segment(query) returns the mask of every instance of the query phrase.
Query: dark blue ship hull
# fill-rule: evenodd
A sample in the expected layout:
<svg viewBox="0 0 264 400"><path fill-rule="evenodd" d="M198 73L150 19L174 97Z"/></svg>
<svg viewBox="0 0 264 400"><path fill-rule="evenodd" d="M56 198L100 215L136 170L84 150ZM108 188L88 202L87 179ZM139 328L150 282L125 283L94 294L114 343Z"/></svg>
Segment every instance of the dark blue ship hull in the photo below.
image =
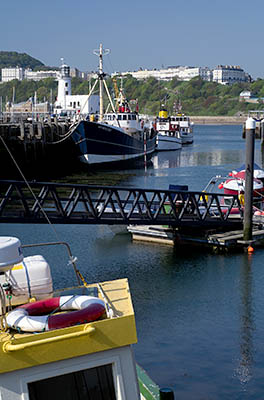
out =
<svg viewBox="0 0 264 400"><path fill-rule="evenodd" d="M122 129L109 125L101 123L86 121L80 121L76 127L73 130L71 137L78 149L79 156L81 161L90 164L125 161L137 159L141 157L146 157L152 154L156 149L156 132L152 129L145 132L138 132L131 134L126 133Z"/></svg>

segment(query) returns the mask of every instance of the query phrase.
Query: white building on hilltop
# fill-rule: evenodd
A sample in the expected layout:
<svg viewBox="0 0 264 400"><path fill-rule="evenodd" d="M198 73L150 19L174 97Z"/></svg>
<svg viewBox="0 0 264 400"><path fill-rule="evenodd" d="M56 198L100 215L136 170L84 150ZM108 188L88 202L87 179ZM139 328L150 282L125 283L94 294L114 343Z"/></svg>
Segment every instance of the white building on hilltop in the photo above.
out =
<svg viewBox="0 0 264 400"><path fill-rule="evenodd" d="M72 115L81 113L82 114L88 114L92 113L94 114L99 113L99 95L91 95L89 99L87 95L71 95L71 82L70 67L64 63L62 58L62 64L60 68L60 72L58 76L58 94L57 99L54 105L54 113L59 114L66 113Z"/></svg>
<svg viewBox="0 0 264 400"><path fill-rule="evenodd" d="M48 78L57 78L58 74L58 71L54 70L46 71L33 71L30 69L26 69L24 75L25 79L29 80L38 81Z"/></svg>
<svg viewBox="0 0 264 400"><path fill-rule="evenodd" d="M246 82L250 80L250 78L248 74L246 74L244 70L239 66L218 65L213 71L213 81L217 82L218 83L226 85L227 84L232 84L238 82Z"/></svg>
<svg viewBox="0 0 264 400"><path fill-rule="evenodd" d="M58 73L59 72L54 70L46 71L32 71L32 69L25 69L21 67L16 67L14 68L2 68L1 70L2 78L2 82L6 82L17 79L21 81L25 79L30 80L39 81L43 79L51 77L53 78L57 78Z"/></svg>
<svg viewBox="0 0 264 400"><path fill-rule="evenodd" d="M2 78L2 82L7 82L16 79L22 81L24 78L24 68L20 67L16 67L14 68L2 68L1 71Z"/></svg>
<svg viewBox="0 0 264 400"><path fill-rule="evenodd" d="M180 66L164 68L159 70L158 69L148 70L149 69L134 71L130 71L112 74L112 76L119 75L131 75L135 78L139 80L146 79L152 77L158 80L168 81L174 78L183 81L188 81L196 77L199 77L204 80L209 81L213 81L222 84L232 84L238 82L246 82L251 81L250 75L244 71L241 67L237 66L226 66L220 65L212 70L207 67L196 67Z"/></svg>
<svg viewBox="0 0 264 400"><path fill-rule="evenodd" d="M152 77L158 80L168 81L174 78L185 81L188 81L195 77L199 76L205 80L211 80L212 75L210 69L206 67L199 67L177 66L176 67L170 66L172 67L165 68L158 70L157 69L149 70L145 69L145 70L132 71L131 73L130 71L119 73L115 73L111 75L132 75L135 79L141 80L146 79Z"/></svg>

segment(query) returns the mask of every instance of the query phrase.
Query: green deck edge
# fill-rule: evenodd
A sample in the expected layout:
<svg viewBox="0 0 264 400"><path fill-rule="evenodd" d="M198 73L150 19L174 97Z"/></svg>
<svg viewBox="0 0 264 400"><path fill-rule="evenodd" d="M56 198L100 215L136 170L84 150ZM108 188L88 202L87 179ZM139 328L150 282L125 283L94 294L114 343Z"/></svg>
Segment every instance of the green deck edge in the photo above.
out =
<svg viewBox="0 0 264 400"><path fill-rule="evenodd" d="M144 370L144 369L137 364L136 363L136 368L140 392L143 395L146 400L159 400L160 398L158 385L154 383Z"/></svg>

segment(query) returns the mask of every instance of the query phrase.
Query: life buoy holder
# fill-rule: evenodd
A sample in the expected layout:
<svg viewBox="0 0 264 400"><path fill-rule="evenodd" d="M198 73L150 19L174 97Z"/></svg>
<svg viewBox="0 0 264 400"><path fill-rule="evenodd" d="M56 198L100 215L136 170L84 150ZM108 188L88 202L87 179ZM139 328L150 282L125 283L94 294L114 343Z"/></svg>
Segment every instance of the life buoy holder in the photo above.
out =
<svg viewBox="0 0 264 400"><path fill-rule="evenodd" d="M243 207L244 206L245 202L244 194L242 193L240 193L238 197L241 205Z"/></svg>
<svg viewBox="0 0 264 400"><path fill-rule="evenodd" d="M203 196L205 200L207 203L209 199L209 196L206 194L205 195L201 195L199 199L201 201L203 201ZM207 192L204 190L201 192L205 193Z"/></svg>
<svg viewBox="0 0 264 400"><path fill-rule="evenodd" d="M64 296L46 299L23 305L16 308L7 314L6 321L9 327L20 331L31 332L40 332L72 326L78 324L87 323L99 319L106 311L104 301L96 297L83 295L73 295L71 296ZM66 313L54 314L60 311L69 311L72 310L77 310Z"/></svg>

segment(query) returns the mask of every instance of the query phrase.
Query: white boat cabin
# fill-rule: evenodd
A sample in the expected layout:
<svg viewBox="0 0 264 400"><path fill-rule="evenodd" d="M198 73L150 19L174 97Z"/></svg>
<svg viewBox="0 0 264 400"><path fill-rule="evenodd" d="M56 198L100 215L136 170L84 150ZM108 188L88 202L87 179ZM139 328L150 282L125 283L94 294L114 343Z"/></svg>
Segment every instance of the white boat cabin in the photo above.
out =
<svg viewBox="0 0 264 400"><path fill-rule="evenodd" d="M175 126L179 126L181 128L189 128L191 124L190 122L190 118L188 116L182 115L177 115L175 116L171 116L170 118L171 124Z"/></svg>
<svg viewBox="0 0 264 400"><path fill-rule="evenodd" d="M135 132L140 131L142 130L144 126L143 122L139 120L138 114L133 112L120 112L116 113L106 113L104 116L104 123L108 124L112 126L118 127L125 130L127 133L131 133Z"/></svg>

